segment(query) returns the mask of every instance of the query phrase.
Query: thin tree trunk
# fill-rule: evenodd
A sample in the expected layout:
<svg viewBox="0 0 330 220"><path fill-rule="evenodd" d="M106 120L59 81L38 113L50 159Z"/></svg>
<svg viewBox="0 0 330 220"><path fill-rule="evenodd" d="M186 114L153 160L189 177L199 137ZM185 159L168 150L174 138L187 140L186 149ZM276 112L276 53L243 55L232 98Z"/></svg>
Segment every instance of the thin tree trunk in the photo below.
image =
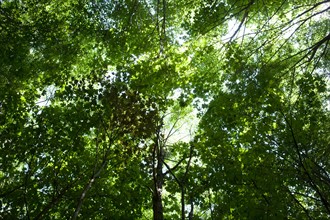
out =
<svg viewBox="0 0 330 220"><path fill-rule="evenodd" d="M82 207L82 205L87 193L92 186L96 179L97 178L99 177L103 169L105 168L108 161L107 156L106 156L103 161L102 165L100 167L97 171L97 172L93 174L93 175L88 182L85 187L82 193L81 194L78 204L74 213L72 217L72 220L78 219L77 218L79 213ZM107 153L108 155L108 152Z"/></svg>
<svg viewBox="0 0 330 220"><path fill-rule="evenodd" d="M184 199L185 195L185 192L184 185L181 185L181 213L182 211L181 215L181 219L184 220L185 220L185 197Z"/></svg>
<svg viewBox="0 0 330 220"><path fill-rule="evenodd" d="M189 214L189 220L193 220L194 206L193 199L190 199L190 203L191 207Z"/></svg>
<svg viewBox="0 0 330 220"><path fill-rule="evenodd" d="M163 168L164 154L164 147L162 143L161 144L160 135L158 131L157 138L153 152L153 165L154 163L153 170L154 187L153 194L153 219L156 220L163 220L164 218L163 214L162 195L163 186L164 178ZM155 163L157 160L157 165L155 168Z"/></svg>

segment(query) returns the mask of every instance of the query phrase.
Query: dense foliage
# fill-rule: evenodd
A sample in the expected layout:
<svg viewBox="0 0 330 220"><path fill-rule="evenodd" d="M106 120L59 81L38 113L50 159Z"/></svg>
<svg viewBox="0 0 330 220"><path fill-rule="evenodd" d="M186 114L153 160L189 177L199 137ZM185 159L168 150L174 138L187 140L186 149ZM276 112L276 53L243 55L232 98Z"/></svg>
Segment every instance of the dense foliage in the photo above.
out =
<svg viewBox="0 0 330 220"><path fill-rule="evenodd" d="M330 56L329 52L330 32L330 0L269 0L216 1L196 0L183 1L163 0L119 0L81 1L73 0L33 1L1 0L0 8L0 219L251 219L330 219Z"/></svg>

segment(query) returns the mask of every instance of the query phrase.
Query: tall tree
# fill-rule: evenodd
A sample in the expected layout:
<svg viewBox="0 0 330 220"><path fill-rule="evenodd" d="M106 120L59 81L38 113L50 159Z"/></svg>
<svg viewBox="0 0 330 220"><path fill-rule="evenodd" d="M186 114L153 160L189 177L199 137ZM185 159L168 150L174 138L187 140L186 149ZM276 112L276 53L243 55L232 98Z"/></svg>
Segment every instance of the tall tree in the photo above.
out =
<svg viewBox="0 0 330 220"><path fill-rule="evenodd" d="M6 219L24 218L30 219L224 219L327 219L330 215L329 113L329 1L302 0L290 1L281 0L209 1L200 0L182 1L165 0L67 1L6 1L0 1L0 166L0 217Z"/></svg>

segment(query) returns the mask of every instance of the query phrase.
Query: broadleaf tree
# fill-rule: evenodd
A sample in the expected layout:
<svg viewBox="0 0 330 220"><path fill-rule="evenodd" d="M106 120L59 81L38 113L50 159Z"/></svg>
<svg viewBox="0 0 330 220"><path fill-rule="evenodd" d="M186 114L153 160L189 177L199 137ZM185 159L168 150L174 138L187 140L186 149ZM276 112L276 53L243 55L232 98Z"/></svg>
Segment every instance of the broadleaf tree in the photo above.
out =
<svg viewBox="0 0 330 220"><path fill-rule="evenodd" d="M5 219L245 219L326 219L330 217L330 124L329 21L330 1L304 0L287 1L283 0L208 1L202 0L180 1L167 0L69 1L5 1L0 1L0 174L0 218Z"/></svg>

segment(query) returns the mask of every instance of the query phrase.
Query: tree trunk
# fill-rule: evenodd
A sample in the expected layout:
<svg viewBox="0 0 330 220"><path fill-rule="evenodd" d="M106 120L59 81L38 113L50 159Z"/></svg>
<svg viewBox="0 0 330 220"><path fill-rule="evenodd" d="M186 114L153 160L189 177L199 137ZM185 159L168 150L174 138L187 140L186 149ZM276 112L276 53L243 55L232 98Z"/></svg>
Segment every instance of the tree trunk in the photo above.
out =
<svg viewBox="0 0 330 220"><path fill-rule="evenodd" d="M194 206L193 199L190 199L190 203L191 207L189 215L189 220L193 220L194 208Z"/></svg>
<svg viewBox="0 0 330 220"><path fill-rule="evenodd" d="M181 185L181 219L184 220L185 220L185 197L184 199L185 195L184 185Z"/></svg>
<svg viewBox="0 0 330 220"><path fill-rule="evenodd" d="M162 200L161 189L159 188L157 189L155 189L153 197L153 219L156 220L163 220L163 211Z"/></svg>
<svg viewBox="0 0 330 220"><path fill-rule="evenodd" d="M156 220L162 220L164 219L163 212L162 197L162 193L164 178L163 168L164 154L164 147L160 139L159 135L158 133L153 153L153 158L154 164L157 162L157 166L155 167L154 165L153 169L154 188L153 191L153 219Z"/></svg>

